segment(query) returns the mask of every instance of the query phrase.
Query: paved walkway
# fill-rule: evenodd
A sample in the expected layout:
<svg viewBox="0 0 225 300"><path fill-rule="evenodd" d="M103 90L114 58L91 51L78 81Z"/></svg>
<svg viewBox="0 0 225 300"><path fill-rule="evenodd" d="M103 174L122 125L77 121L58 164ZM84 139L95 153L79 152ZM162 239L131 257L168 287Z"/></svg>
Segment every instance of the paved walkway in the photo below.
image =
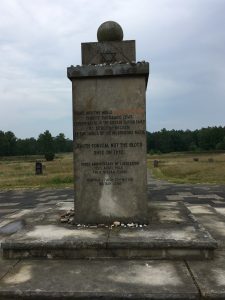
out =
<svg viewBox="0 0 225 300"><path fill-rule="evenodd" d="M148 197L149 201L158 201L156 200L165 201L176 201L183 201L188 204L199 205L209 205L212 207L217 209L221 208L220 213L225 209L225 185L202 185L198 184L194 185L188 184L175 184L164 181L154 179L149 176L148 183ZM69 188L64 189L43 189L21 190L16 190L0 191L0 221L4 218L6 218L17 211L27 209L31 209L38 207L51 205L59 201L73 201L74 195L73 189Z"/></svg>
<svg viewBox="0 0 225 300"><path fill-rule="evenodd" d="M0 260L0 299L6 299L5 296L15 299L24 299L33 297L59 299L76 299L80 297L92 299L194 299L225 299L225 186L193 185L181 185L155 180L150 177L148 189L149 201L153 201L156 205L161 202L173 203L183 201L196 218L219 243L219 248L216 252L215 259L207 261L171 261L167 260L161 261L114 261L102 262L97 260L90 262L82 260L46 260ZM41 212L46 212L56 205L67 211L73 206L73 189L56 190L46 189L42 190L0 191L0 240L20 229L23 218L31 213L35 209ZM165 213L162 217L165 222L172 216Z"/></svg>

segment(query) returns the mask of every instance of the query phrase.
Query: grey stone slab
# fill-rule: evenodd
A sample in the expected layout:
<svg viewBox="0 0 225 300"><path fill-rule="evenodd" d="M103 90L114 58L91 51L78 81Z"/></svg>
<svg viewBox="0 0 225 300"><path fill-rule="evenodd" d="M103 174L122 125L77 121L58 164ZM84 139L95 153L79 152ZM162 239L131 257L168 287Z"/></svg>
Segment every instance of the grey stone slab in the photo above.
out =
<svg viewBox="0 0 225 300"><path fill-rule="evenodd" d="M212 200L208 199L199 199L196 197L185 197L184 199L185 203L196 204L201 204L206 205L204 204L212 205L213 201L212 203Z"/></svg>
<svg viewBox="0 0 225 300"><path fill-rule="evenodd" d="M146 248L161 248L165 249L170 248L190 248L197 249L201 248L204 249L204 247L213 249L217 247L217 243L204 229L196 227L190 224L186 225L179 224L179 226L170 225L166 224L160 226L157 224L153 224L143 228L123 228L112 230L110 232L108 243L108 248L133 248L137 249Z"/></svg>
<svg viewBox="0 0 225 300"><path fill-rule="evenodd" d="M180 195L168 195L166 196L168 200L175 201L183 201L184 199L184 197Z"/></svg>
<svg viewBox="0 0 225 300"><path fill-rule="evenodd" d="M25 222L22 220L14 220L14 222L11 218L10 222L6 222L5 225L0 227L0 234L5 236L10 235L20 230L25 227Z"/></svg>
<svg viewBox="0 0 225 300"><path fill-rule="evenodd" d="M27 226L22 230L2 242L3 253L5 258L25 258L34 257L55 258L59 257L64 258L84 258L97 257L102 258L106 257L111 258L115 257L120 258L150 258L155 259L196 258L200 258L205 259L212 258L214 249L217 247L217 243L211 237L204 229L198 227L196 223L178 224L151 224L151 226L135 228L122 227L110 229L104 228L77 228L71 225L65 226L53 222L55 217L53 214L53 219L45 219L45 225Z"/></svg>
<svg viewBox="0 0 225 300"><path fill-rule="evenodd" d="M46 216L46 213L48 213L48 209L46 208L44 212L39 211L39 209L38 207L36 212L36 210L34 211L30 214L25 215L23 219L24 219L25 223L28 225L34 225L43 224L43 222ZM59 215L57 219L58 221L59 219Z"/></svg>
<svg viewBox="0 0 225 300"><path fill-rule="evenodd" d="M110 224L115 221L128 222L138 222L143 223L147 221L147 178L146 155L146 127L145 104L145 78L142 76L132 76L128 72L126 77L99 78L73 79L73 106L75 145L74 143L75 205L75 223L88 224L99 224L101 223Z"/></svg>
<svg viewBox="0 0 225 300"><path fill-rule="evenodd" d="M215 258L211 261L204 261L206 262L198 261L188 261L188 264L200 290L202 295L202 299L225 299L225 251L217 251Z"/></svg>
<svg viewBox="0 0 225 300"><path fill-rule="evenodd" d="M83 248L106 248L106 244L108 237L108 229L98 228L98 230L87 228L75 228L71 226L64 226L60 224L54 224L48 225L38 225L31 227L27 227L9 238L2 244L2 248L12 248L24 249L35 248L39 249L44 247L47 248L66 248L70 249Z"/></svg>
<svg viewBox="0 0 225 300"><path fill-rule="evenodd" d="M224 201L216 200L212 200L212 201L215 205L216 206L225 205L225 202Z"/></svg>
<svg viewBox="0 0 225 300"><path fill-rule="evenodd" d="M155 299L198 299L198 292L184 263L182 262L152 261L146 260L138 261L134 260L130 261L120 261L116 260L106 261L71 260L57 261L48 261L32 260L30 261L22 261L9 273L0 282L0 298L7 297L16 297L42 299L46 297L53 299L64 299L68 298L77 299ZM47 274L47 278L42 275Z"/></svg>
<svg viewBox="0 0 225 300"><path fill-rule="evenodd" d="M0 214L8 214L18 211L18 209L12 209L14 208L10 209L5 208L7 209L2 208L4 209L0 209Z"/></svg>
<svg viewBox="0 0 225 300"><path fill-rule="evenodd" d="M46 212L50 213L50 212L53 208L52 209L52 205L47 206L47 205L38 204L34 210L33 209L32 215L34 215L34 211L37 216L37 214L48 213ZM26 218L26 215L23 217Z"/></svg>
<svg viewBox="0 0 225 300"><path fill-rule="evenodd" d="M196 197L198 197L200 199L212 199L219 200L223 200L224 198L219 196L215 194L206 194L204 195L196 195Z"/></svg>
<svg viewBox="0 0 225 300"><path fill-rule="evenodd" d="M195 214L195 216L199 223L203 225L210 234L211 234L214 239L216 239L219 243L224 244L225 240L225 222L224 217L218 214L213 215L201 214Z"/></svg>
<svg viewBox="0 0 225 300"><path fill-rule="evenodd" d="M183 197L190 197L194 196L192 192L191 192L183 191L185 192L180 192L177 194Z"/></svg>
<svg viewBox="0 0 225 300"><path fill-rule="evenodd" d="M10 219L18 219L23 217L27 214L28 214L33 210L29 209L24 209L17 211L18 212L12 214L7 217Z"/></svg>
<svg viewBox="0 0 225 300"><path fill-rule="evenodd" d="M169 201L171 202L165 201L152 201L148 203L149 209L149 224L156 223L173 223L177 224L182 223L193 223L193 218L190 217L190 212L186 207L183 202L177 201Z"/></svg>
<svg viewBox="0 0 225 300"><path fill-rule="evenodd" d="M42 202L38 204L37 205L36 207L45 207L53 205L56 205L58 203L59 199L54 199L56 200L51 200L47 202L44 202L40 200Z"/></svg>
<svg viewBox="0 0 225 300"><path fill-rule="evenodd" d="M18 202L14 203L12 202L8 202L10 203L0 203L0 208L5 207L7 207L19 205L19 203Z"/></svg>
<svg viewBox="0 0 225 300"><path fill-rule="evenodd" d="M191 204L187 205L188 209L195 215L196 214L202 214L213 215L215 214L215 210L213 210L211 206L207 204L203 204L199 205L198 204L194 205L189 205Z"/></svg>
<svg viewBox="0 0 225 300"><path fill-rule="evenodd" d="M0 229L8 224L12 222L12 220L10 219L4 218L0 223Z"/></svg>
<svg viewBox="0 0 225 300"><path fill-rule="evenodd" d="M83 43L81 44L82 50L82 64L85 65L94 64L111 63L116 61L119 62L119 61L128 62L136 61L135 47L135 43L134 39L129 41L121 41L101 42Z"/></svg>
<svg viewBox="0 0 225 300"><path fill-rule="evenodd" d="M18 261L19 260L3 260L1 250L0 251L0 280L11 270ZM1 286L1 282L0 284Z"/></svg>
<svg viewBox="0 0 225 300"><path fill-rule="evenodd" d="M175 201L169 201L169 202L166 200L158 200L156 201L152 199L151 200L149 203L150 208L152 206L157 208L158 207L159 209L164 208L169 208L167 209L174 208L180 208L181 206L181 202Z"/></svg>
<svg viewBox="0 0 225 300"><path fill-rule="evenodd" d="M24 194L20 195L13 195L12 194L11 199L19 199L17 200L23 199L24 195Z"/></svg>
<svg viewBox="0 0 225 300"><path fill-rule="evenodd" d="M214 209L220 214L224 216L225 216L225 207L215 207Z"/></svg>
<svg viewBox="0 0 225 300"><path fill-rule="evenodd" d="M110 230L106 228L83 228L72 225L64 225L58 222L63 211L57 206L51 207L48 211L42 212L38 208L24 216L24 221L27 225L19 232L2 242L2 246L4 250L4 256L8 258L36 257L55 258L59 257L76 258L103 257L144 258L163 259L167 258L171 259L178 258L211 258L216 247L216 243L206 231L198 225L189 211L182 202L168 202L161 201L150 203L149 215L150 225L146 227L133 228L125 227L114 228ZM150 216L157 216L157 219ZM10 227L11 225L4 224Z"/></svg>
<svg viewBox="0 0 225 300"><path fill-rule="evenodd" d="M101 65L91 66L93 65L75 66L77 67L72 66L67 68L67 75L70 80L83 78L100 77L113 77L118 76L118 77L131 75L139 77L139 76L144 77L145 81L145 86L147 85L149 70L149 63L145 62L141 63L127 63L108 65Z"/></svg>
<svg viewBox="0 0 225 300"><path fill-rule="evenodd" d="M64 201L59 201L61 202L57 202L57 204L56 204L59 209L62 210L67 210L69 211L70 209L74 209L74 200L73 202L71 201L72 202Z"/></svg>

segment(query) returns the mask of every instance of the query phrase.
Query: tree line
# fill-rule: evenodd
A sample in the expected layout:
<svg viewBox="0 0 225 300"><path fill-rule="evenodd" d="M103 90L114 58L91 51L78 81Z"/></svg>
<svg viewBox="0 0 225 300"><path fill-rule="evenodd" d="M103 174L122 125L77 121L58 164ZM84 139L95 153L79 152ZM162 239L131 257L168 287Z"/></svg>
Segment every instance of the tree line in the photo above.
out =
<svg viewBox="0 0 225 300"><path fill-rule="evenodd" d="M13 132L9 131L6 132L0 131L0 156L26 155L34 155L41 154L46 155L44 154L49 153L72 152L73 147L73 143L71 139L66 138L64 134L60 133L55 137L52 136L50 132L47 129L45 132L40 134L37 139L33 138L34 137L22 139L17 138Z"/></svg>
<svg viewBox="0 0 225 300"><path fill-rule="evenodd" d="M189 130L184 131L182 130L166 130L165 128L160 131L151 133L147 131L147 149L148 153L155 153L159 152L166 153L172 152L195 151L204 151L225 150L225 127L220 126L218 127L208 127L193 131Z"/></svg>
<svg viewBox="0 0 225 300"><path fill-rule="evenodd" d="M160 152L164 153L190 151L204 151L225 150L225 127L218 126L220 127L208 127L193 131L189 130L184 131L182 130L166 130L165 128L160 131L154 132L153 133L147 132L147 153L156 153ZM40 134L36 140L34 137L22 139L17 138L13 132L9 131L6 132L0 131L0 156L27 155L31 155L51 153L73 152L73 141L65 137L64 133L60 133L54 138L47 129L45 132Z"/></svg>

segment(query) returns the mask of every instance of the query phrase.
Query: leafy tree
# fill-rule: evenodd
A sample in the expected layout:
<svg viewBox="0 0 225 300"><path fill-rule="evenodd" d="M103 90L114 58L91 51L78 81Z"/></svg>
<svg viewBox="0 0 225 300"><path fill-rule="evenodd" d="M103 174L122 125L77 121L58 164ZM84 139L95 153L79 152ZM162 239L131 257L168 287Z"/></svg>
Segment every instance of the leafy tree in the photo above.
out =
<svg viewBox="0 0 225 300"><path fill-rule="evenodd" d="M13 132L9 131L6 132L0 131L0 155L8 156L15 155L16 153L16 145L17 139L14 134Z"/></svg>
<svg viewBox="0 0 225 300"><path fill-rule="evenodd" d="M38 150L40 154L50 153L54 152L54 142L53 138L51 134L47 129L44 133L40 134L37 141L38 149Z"/></svg>
<svg viewBox="0 0 225 300"><path fill-rule="evenodd" d="M33 138L23 139L18 139L17 142L16 147L17 155L33 155L38 153L37 145L37 141L36 139L32 137Z"/></svg>
<svg viewBox="0 0 225 300"><path fill-rule="evenodd" d="M164 153L176 151L193 151L202 150L206 151L211 150L225 150L225 127L210 127L192 131L188 130L185 131L181 130L166 130L165 128L160 131L151 133L147 131L147 151L150 153ZM65 152L72 152L73 146L73 140L67 139L63 133L59 133L56 137L52 137L51 133L47 130L45 132L40 134L37 140L35 138L17 139L13 132L9 131L6 132L0 131L0 156L15 155L50 154L54 156L54 153Z"/></svg>
<svg viewBox="0 0 225 300"><path fill-rule="evenodd" d="M216 149L219 150L225 150L225 136L222 141L216 144Z"/></svg>
<svg viewBox="0 0 225 300"><path fill-rule="evenodd" d="M66 152L66 139L64 134L63 133L59 133L59 135L57 135L54 139L54 143L55 151L58 152Z"/></svg>

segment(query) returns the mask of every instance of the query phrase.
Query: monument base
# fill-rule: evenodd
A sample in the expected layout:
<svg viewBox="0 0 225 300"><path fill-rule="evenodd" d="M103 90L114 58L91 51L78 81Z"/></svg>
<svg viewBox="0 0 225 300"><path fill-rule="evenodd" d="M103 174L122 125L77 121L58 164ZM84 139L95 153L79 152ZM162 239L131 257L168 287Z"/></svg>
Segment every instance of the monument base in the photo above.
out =
<svg viewBox="0 0 225 300"><path fill-rule="evenodd" d="M49 220L55 220L48 214L59 215L63 212L56 208L47 213L48 217L44 217L35 223L35 211L32 216L33 224L28 224L20 231L16 233L2 243L3 257L8 259L21 258L40 258L53 259L51 258L81 259L88 258L109 259L113 258L124 259L211 259L217 246L216 242L205 229L201 227L183 203L175 202L162 202L158 201L149 204L149 225L144 227L132 228L117 227L113 228L109 227L102 228L84 227L75 227L74 225L57 223Z"/></svg>

